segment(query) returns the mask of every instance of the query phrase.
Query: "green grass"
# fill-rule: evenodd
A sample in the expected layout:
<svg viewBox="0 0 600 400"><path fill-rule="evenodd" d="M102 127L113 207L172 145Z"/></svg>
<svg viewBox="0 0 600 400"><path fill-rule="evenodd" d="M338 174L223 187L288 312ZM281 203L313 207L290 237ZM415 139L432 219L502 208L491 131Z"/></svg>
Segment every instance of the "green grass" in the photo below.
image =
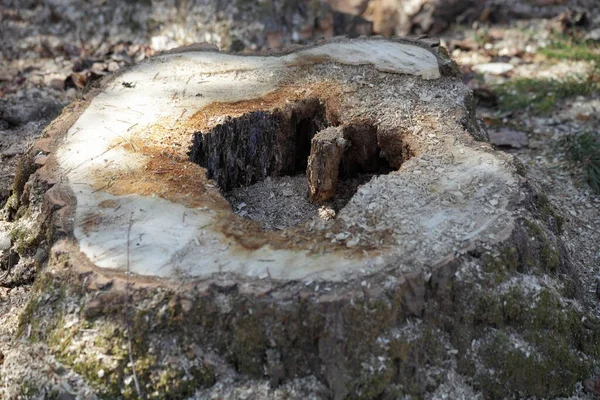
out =
<svg viewBox="0 0 600 400"><path fill-rule="evenodd" d="M539 49L539 53L550 59L562 60L581 61L589 62L595 70L588 77L574 76L561 79L517 78L495 86L495 90L499 97L499 104L502 111L515 110L531 111L534 115L548 115L554 108L558 99L572 97L580 95L589 95L595 93L600 93L600 83L595 77L600 69L600 45L581 41L575 37L561 35L555 37L546 48Z"/></svg>
<svg viewBox="0 0 600 400"><path fill-rule="evenodd" d="M594 43L582 42L572 39L561 37L553 41L548 47L540 49L539 53L549 58L563 60L572 60L594 62L597 69L600 65L600 45Z"/></svg>
<svg viewBox="0 0 600 400"><path fill-rule="evenodd" d="M495 91L498 95L500 108L504 111L511 110L528 110L537 115L546 115L553 109L559 99L581 95L588 95L596 92L600 92L600 83L575 77L570 77L562 80L552 79L528 78L519 78L510 80L495 87Z"/></svg>
<svg viewBox="0 0 600 400"><path fill-rule="evenodd" d="M570 137L566 141L567 153L570 161L582 169L586 180L589 184L596 194L600 194L600 131L593 132L587 131Z"/></svg>

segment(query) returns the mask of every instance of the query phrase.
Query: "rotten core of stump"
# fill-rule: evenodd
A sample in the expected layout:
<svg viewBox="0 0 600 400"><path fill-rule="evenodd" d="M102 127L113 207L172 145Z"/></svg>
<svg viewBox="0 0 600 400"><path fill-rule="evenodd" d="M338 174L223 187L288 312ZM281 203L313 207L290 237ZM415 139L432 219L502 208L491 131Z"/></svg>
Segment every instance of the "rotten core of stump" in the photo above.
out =
<svg viewBox="0 0 600 400"><path fill-rule="evenodd" d="M243 209L249 202L256 205L265 204L275 196L274 192L266 189L262 195L256 188L258 184L282 177L291 177L282 185L289 185L290 189L277 199L281 208L298 208L299 218L293 218L273 224L262 224L267 229L281 229L289 227L310 218L311 207L315 211L321 206L325 206L333 211L320 217L331 217L347 203L360 186L376 175L386 174L400 166L411 154L410 149L395 135L395 140L389 141L389 134L379 132L376 126L370 121L335 126L327 116L333 114L319 98L308 98L274 110L249 112L236 118L229 117L222 123L205 132L195 132L189 154L192 161L207 169L207 177L213 180L238 214L252 218L252 214ZM294 196L301 196L303 204L286 204ZM382 143L391 148L382 148ZM298 187L302 188L302 193L298 193Z"/></svg>

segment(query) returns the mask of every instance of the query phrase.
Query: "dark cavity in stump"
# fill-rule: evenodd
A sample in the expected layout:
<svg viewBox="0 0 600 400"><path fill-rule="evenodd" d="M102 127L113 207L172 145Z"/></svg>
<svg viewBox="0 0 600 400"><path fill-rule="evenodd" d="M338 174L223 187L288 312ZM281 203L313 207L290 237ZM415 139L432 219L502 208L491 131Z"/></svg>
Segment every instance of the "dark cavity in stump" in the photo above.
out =
<svg viewBox="0 0 600 400"><path fill-rule="evenodd" d="M317 99L305 99L285 108L272 111L260 111L247 113L237 118L229 118L206 133L195 133L190 155L192 161L206 168L209 178L214 180L222 191L228 191L237 187L250 185L269 177L292 175L305 171L312 138L318 131L328 126L325 114L325 106Z"/></svg>
<svg viewBox="0 0 600 400"><path fill-rule="evenodd" d="M316 216L319 206L325 205L336 212L344 206L356 192L359 186L369 181L374 175L387 174L410 156L410 151L401 141L398 133L379 133L376 126L369 122L350 124L334 127L328 117L326 105L317 98L310 98L295 102L281 109L250 112L236 118L230 118L206 132L195 132L189 154L192 161L207 169L208 178L213 179L237 214L262 222L265 229L284 229ZM383 150L379 142L389 143L392 136L395 144ZM403 149L400 153L396 148Z"/></svg>

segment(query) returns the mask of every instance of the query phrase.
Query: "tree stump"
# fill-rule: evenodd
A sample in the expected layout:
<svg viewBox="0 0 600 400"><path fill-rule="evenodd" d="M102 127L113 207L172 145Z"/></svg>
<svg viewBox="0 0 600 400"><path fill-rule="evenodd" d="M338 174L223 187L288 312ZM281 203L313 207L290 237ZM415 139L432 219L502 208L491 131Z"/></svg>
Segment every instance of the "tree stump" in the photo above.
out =
<svg viewBox="0 0 600 400"><path fill-rule="evenodd" d="M525 177L523 167L506 153L494 151L474 118L473 96L461 81L459 69L432 40L361 38L354 40L338 39L285 52L258 56L227 54L198 46L166 53L107 79L53 122L23 160L5 215L13 224L11 239L21 269L38 267L37 282L30 303L21 319L21 336L44 343L63 365L80 373L98 393L110 398L202 398L235 396L245 389L276 398L397 398L405 395L427 397L457 385L490 398L517 396L555 397L570 394L597 363L598 321L578 306L577 280L560 237L562 217Z"/></svg>

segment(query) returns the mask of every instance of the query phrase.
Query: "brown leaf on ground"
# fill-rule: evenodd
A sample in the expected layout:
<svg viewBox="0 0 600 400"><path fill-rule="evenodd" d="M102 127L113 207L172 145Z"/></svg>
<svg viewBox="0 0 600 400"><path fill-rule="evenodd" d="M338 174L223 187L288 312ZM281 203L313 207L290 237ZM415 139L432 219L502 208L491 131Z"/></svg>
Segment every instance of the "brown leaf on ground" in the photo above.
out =
<svg viewBox="0 0 600 400"><path fill-rule="evenodd" d="M85 73L73 73L66 78L65 81L64 86L65 84L65 89L71 88L75 88L82 89L86 87L87 83L87 77Z"/></svg>
<svg viewBox="0 0 600 400"><path fill-rule="evenodd" d="M64 84L64 90L71 88L83 89L90 86L94 82L100 79L105 75L105 71L92 71L88 70L80 73L75 72L70 75L65 79Z"/></svg>

